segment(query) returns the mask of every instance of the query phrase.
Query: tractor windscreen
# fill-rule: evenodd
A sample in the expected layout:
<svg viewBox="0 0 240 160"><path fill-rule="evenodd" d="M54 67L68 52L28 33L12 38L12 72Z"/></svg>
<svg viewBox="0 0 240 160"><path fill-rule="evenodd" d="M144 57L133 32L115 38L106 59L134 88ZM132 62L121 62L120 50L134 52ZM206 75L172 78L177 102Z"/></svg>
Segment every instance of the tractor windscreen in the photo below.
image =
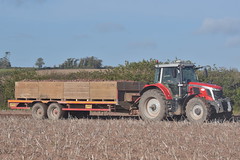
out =
<svg viewBox="0 0 240 160"><path fill-rule="evenodd" d="M183 78L183 82L187 83L192 82L198 82L198 81L195 71L193 67L184 67L182 70Z"/></svg>

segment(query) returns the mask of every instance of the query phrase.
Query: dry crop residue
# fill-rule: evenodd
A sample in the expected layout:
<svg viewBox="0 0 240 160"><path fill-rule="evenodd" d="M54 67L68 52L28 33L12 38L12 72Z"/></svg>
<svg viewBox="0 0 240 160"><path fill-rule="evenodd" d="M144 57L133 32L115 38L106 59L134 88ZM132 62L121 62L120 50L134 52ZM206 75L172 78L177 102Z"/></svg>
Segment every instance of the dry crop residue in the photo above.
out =
<svg viewBox="0 0 240 160"><path fill-rule="evenodd" d="M0 137L0 159L47 159L51 160L68 159L97 159L95 160L116 159L126 160L135 159L144 159L148 160L155 159L177 160L207 159L211 160L220 159L239 159L240 155L240 123L232 123L228 122L222 123L207 123L200 125L194 125L187 122L152 122L150 123L139 120L127 119L109 120L93 119L71 119L54 121L48 120L34 120L29 117L0 117L1 124Z"/></svg>

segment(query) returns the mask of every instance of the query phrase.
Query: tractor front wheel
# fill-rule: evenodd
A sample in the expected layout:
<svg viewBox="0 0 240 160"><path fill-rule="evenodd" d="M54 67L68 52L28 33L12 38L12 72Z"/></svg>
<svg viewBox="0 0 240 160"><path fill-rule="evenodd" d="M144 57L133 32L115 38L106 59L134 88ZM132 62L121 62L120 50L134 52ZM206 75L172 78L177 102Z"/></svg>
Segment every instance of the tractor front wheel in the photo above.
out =
<svg viewBox="0 0 240 160"><path fill-rule="evenodd" d="M188 120L193 123L202 123L208 120L210 120L209 119L211 115L210 111L210 107L204 99L197 97L190 99L188 103L187 102L186 111L186 115Z"/></svg>
<svg viewBox="0 0 240 160"><path fill-rule="evenodd" d="M152 90L145 91L141 97L139 104L139 110L140 116L143 120L152 121L159 121L163 120L164 117L165 119L166 113L166 106L164 96L163 96L161 91L156 89L152 89Z"/></svg>

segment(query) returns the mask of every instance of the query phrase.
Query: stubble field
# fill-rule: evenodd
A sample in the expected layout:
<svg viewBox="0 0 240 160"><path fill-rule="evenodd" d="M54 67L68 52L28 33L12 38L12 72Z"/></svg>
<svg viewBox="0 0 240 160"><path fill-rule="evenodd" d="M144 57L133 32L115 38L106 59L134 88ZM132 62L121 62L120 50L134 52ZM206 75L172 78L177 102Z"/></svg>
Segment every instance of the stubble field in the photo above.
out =
<svg viewBox="0 0 240 160"><path fill-rule="evenodd" d="M133 160L137 159L146 160L158 159L167 160L230 160L239 159L240 155L240 122L225 122L221 123L215 122L198 125L194 125L185 121L181 122L168 121L156 122L145 122L141 120L127 117L118 119L69 119L53 121L51 120L35 120L30 116L21 116L0 116L1 125L0 136L0 159L6 160L10 159L35 160L39 159L50 160L70 159L87 160L102 160L108 159Z"/></svg>

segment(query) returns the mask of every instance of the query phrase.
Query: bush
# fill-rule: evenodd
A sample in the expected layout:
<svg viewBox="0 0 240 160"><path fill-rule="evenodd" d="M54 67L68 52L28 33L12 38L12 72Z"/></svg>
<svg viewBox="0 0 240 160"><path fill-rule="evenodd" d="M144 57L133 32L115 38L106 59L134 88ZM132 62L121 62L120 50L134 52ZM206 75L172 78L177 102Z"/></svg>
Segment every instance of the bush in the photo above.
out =
<svg viewBox="0 0 240 160"><path fill-rule="evenodd" d="M155 73L154 67L157 61L153 60L143 60L139 62L130 62L126 61L124 65L120 65L112 69L101 71L87 72L89 71L82 71L77 73L61 74L39 75L32 69L18 69L0 70L0 77L1 75L0 82L0 103L1 107L7 107L7 99L14 99L14 85L16 81L20 81L25 79L30 80L92 80L125 80L140 81L148 83L153 83L154 79L154 71ZM233 102L234 106L234 112L240 112L240 72L236 69L230 69L222 68L214 66L208 69L209 75L208 77L205 77L203 71L198 71L197 73L199 77L200 82L213 83L222 86L224 91L225 96L230 98ZM165 62L159 62L162 63L170 63L170 61Z"/></svg>
<svg viewBox="0 0 240 160"><path fill-rule="evenodd" d="M35 70L29 69L31 70L25 69L12 69L7 72L6 71L2 72L0 72L0 105L2 108L6 108L7 106L7 100L10 99L14 99L14 93L15 83L16 81L20 81L26 79L32 80L37 78Z"/></svg>

